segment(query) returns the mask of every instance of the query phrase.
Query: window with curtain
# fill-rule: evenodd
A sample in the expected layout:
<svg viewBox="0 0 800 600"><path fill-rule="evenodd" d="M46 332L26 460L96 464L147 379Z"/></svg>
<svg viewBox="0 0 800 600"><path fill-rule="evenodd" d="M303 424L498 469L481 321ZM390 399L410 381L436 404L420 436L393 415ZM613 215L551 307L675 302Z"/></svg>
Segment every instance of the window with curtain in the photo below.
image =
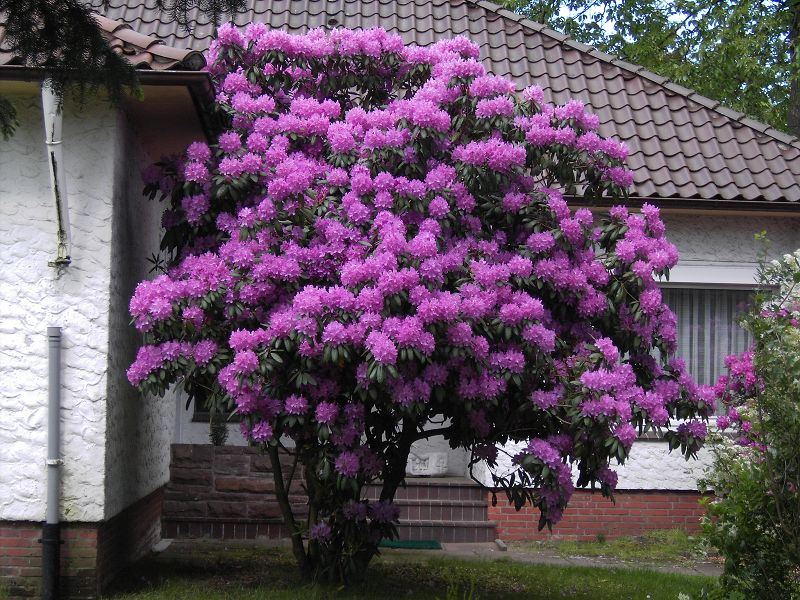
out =
<svg viewBox="0 0 800 600"><path fill-rule="evenodd" d="M720 375L725 374L724 360L726 356L746 351L750 344L750 335L738 325L738 318L746 311L753 297L753 292L749 290L729 289L663 288L662 292L664 300L676 315L678 327L677 355L685 360L688 372L701 384L715 384Z"/></svg>

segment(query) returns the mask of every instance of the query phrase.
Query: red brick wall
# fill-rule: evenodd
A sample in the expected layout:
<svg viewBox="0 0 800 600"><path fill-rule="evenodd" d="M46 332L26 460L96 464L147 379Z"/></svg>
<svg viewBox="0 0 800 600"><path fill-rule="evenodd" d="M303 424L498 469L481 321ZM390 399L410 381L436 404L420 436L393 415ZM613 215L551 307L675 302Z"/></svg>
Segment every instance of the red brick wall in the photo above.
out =
<svg viewBox="0 0 800 600"><path fill-rule="evenodd" d="M578 490L574 494L562 520L553 528L552 535L546 528L538 532L539 510L527 506L518 512L514 508L500 492L497 496L497 505L492 507L490 498L489 519L496 522L498 538L508 541L556 539L577 540L594 540L599 534L609 539L622 536L634 536L656 529L682 529L692 532L699 531L700 520L705 511L699 504L702 495L698 492L660 491L617 491L614 504L597 492Z"/></svg>
<svg viewBox="0 0 800 600"><path fill-rule="evenodd" d="M111 519L101 523L63 523L61 531L61 592L63 598L93 598L125 566L148 551L159 538L161 505L163 493L160 489L135 503ZM0 583L6 587L13 598L38 597L41 573L41 524L28 522L0 522Z"/></svg>
<svg viewBox="0 0 800 600"><path fill-rule="evenodd" d="M124 567L146 554L161 539L161 516L163 503L164 489L159 488L100 525L97 540L97 587L102 590Z"/></svg>
<svg viewBox="0 0 800 600"><path fill-rule="evenodd" d="M33 597L38 595L41 564L42 547L38 540L41 536L41 525L28 522L1 522L0 527L0 576L12 597ZM65 524L61 531L62 544L60 548L62 594L66 597L89 597L96 593L97 529L96 524Z"/></svg>

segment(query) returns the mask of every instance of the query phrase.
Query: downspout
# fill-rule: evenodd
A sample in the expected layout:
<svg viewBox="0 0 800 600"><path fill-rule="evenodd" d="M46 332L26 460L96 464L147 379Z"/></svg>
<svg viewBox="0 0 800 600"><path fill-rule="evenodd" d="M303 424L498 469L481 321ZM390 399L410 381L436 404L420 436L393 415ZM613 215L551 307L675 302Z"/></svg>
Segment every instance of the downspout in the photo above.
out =
<svg viewBox="0 0 800 600"><path fill-rule="evenodd" d="M60 422L61 388L60 374L61 350L61 327L47 327L48 343L48 414L47 475L46 517L42 532L42 600L55 600L59 599L60 573L60 527L59 518L60 496L60 467L63 463L60 457Z"/></svg>
<svg viewBox="0 0 800 600"><path fill-rule="evenodd" d="M50 183L56 209L57 225L57 250L55 259L48 262L48 266L60 268L68 266L71 262L70 253L71 238L66 183L66 177L62 154L62 123L61 100L54 91L50 80L45 80L42 84L42 106L46 137L47 155L50 177Z"/></svg>

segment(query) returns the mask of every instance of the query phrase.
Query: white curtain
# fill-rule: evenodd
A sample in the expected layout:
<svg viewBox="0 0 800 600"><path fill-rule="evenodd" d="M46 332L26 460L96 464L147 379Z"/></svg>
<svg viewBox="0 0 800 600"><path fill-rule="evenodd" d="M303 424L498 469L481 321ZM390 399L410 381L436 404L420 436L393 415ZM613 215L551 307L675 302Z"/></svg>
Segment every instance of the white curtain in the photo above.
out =
<svg viewBox="0 0 800 600"><path fill-rule="evenodd" d="M677 355L685 360L687 369L697 382L703 384L714 384L720 375L725 374L724 360L726 356L746 351L750 344L750 336L737 324L739 318L747 309L753 295L750 290L716 289L692 289L666 288L662 290L663 298L676 315L678 324L678 342Z"/></svg>

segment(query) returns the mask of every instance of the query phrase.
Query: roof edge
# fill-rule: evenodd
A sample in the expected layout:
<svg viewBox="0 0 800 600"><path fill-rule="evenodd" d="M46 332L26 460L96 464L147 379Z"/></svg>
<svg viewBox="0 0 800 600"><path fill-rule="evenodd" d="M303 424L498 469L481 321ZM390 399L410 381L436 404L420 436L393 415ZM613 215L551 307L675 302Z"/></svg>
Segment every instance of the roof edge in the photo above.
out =
<svg viewBox="0 0 800 600"><path fill-rule="evenodd" d="M198 71L174 69L167 69L157 70L136 68L136 73L140 83L146 85L182 85L199 84L206 81L211 91L211 83L210 74L206 71ZM0 64L0 80L9 80L30 81L42 78L46 72L43 67L17 64ZM213 98L213 91L211 97Z"/></svg>
<svg viewBox="0 0 800 600"><path fill-rule="evenodd" d="M678 210L712 212L737 212L749 214L757 212L773 215L785 214L800 217L800 202L780 201L737 200L733 199L669 198L631 196L624 200L615 200L608 198L590 201L585 200L579 196L565 196L568 200L576 205L589 207L606 208L618 204L623 204L628 207L640 207L646 203L654 204L663 210Z"/></svg>
<svg viewBox="0 0 800 600"><path fill-rule="evenodd" d="M208 141L212 140L217 127L212 118L215 96L209 72L203 71L137 69L137 75L140 85L153 86L181 86L187 88L201 124L204 134ZM44 79L45 73L44 68L21 65L6 65L0 65L0 81L39 81Z"/></svg>
<svg viewBox="0 0 800 600"><path fill-rule="evenodd" d="M608 54L574 39L569 36L507 9L489 0L464 0L469 3L514 21L526 28L549 37L559 43L613 65L623 70L642 77L664 87L674 94L684 97L735 122L755 130L781 143L800 149L800 137L776 129L772 126L748 117L746 114L723 105L718 101L702 95L695 90L683 86L642 66L625 61L614 55Z"/></svg>

